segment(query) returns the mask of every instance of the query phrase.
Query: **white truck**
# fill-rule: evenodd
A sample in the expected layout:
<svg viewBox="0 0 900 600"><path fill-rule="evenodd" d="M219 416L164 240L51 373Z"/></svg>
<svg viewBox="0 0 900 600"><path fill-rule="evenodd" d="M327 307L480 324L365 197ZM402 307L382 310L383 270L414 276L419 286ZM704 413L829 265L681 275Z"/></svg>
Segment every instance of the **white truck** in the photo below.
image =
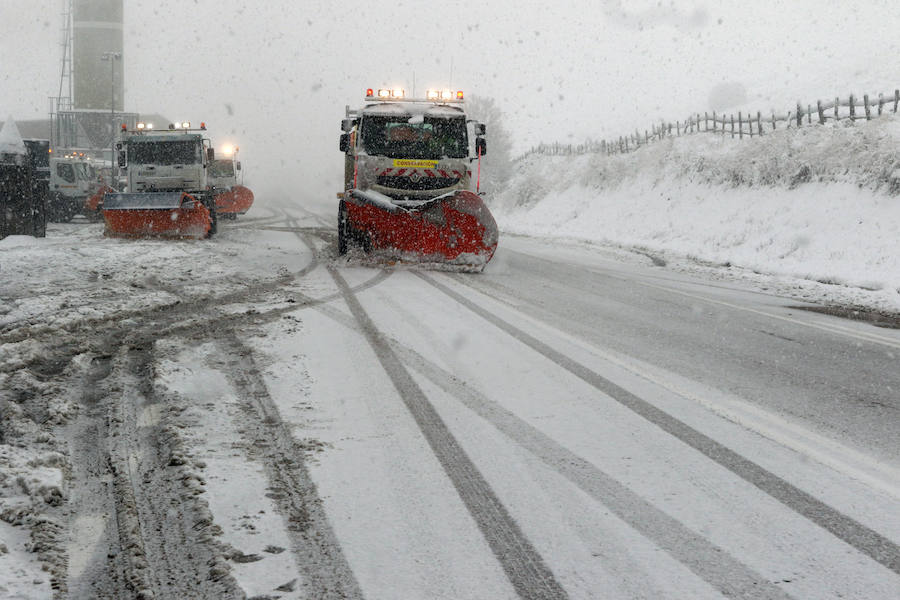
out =
<svg viewBox="0 0 900 600"><path fill-rule="evenodd" d="M48 220L55 222L70 222L75 215L83 213L86 201L99 190L102 185L97 167L94 161L82 154L71 153L60 156L52 155L49 161L49 174L50 178L49 187Z"/></svg>
<svg viewBox="0 0 900 600"><path fill-rule="evenodd" d="M478 194L481 159L486 153L485 126L467 117L463 91L431 90L421 99L409 99L400 88L366 90L366 104L358 110L347 110L342 126L339 148L344 154L345 174L343 191L339 193L337 253L344 256L352 245L361 247L366 254L379 254L390 263L396 261L459 266L461 270L482 270L497 248L498 230L494 218Z"/></svg>
<svg viewBox="0 0 900 600"><path fill-rule="evenodd" d="M169 125L168 129L155 130L151 124L138 123L135 130L127 130L124 125L116 145L118 166L125 171L126 192L106 194L103 201L103 212L108 234L135 237L148 236L185 237L208 237L216 231L216 211L212 188L209 179L209 167L216 157L206 133L206 124L202 122L199 129L192 129L189 121Z"/></svg>
<svg viewBox="0 0 900 600"><path fill-rule="evenodd" d="M241 163L236 158L237 148L226 147L223 153L225 157L220 157L211 162L208 174L210 186L217 191L222 190L226 191L231 189L242 182L241 173Z"/></svg>
<svg viewBox="0 0 900 600"><path fill-rule="evenodd" d="M348 109L343 123L340 150L345 153L345 192L354 189L368 189L400 201L429 199L459 190L477 191L477 161L486 154L485 126L467 118L462 91L429 90L423 99L409 99L401 89L367 89L365 107L355 111Z"/></svg>

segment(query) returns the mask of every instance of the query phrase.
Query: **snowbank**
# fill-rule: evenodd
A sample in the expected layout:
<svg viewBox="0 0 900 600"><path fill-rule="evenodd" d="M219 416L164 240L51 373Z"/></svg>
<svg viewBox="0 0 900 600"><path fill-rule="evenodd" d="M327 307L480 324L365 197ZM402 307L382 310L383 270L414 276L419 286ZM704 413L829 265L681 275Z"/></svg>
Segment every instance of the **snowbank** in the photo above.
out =
<svg viewBox="0 0 900 600"><path fill-rule="evenodd" d="M900 119L891 116L876 120L769 132L761 138L739 140L704 134L664 140L627 155L527 156L518 161L510 186L493 200L492 208L502 230L511 233L582 240L608 245L628 247L701 263L738 267L771 275L784 276L853 288L853 301L881 309L900 311L900 166Z"/></svg>

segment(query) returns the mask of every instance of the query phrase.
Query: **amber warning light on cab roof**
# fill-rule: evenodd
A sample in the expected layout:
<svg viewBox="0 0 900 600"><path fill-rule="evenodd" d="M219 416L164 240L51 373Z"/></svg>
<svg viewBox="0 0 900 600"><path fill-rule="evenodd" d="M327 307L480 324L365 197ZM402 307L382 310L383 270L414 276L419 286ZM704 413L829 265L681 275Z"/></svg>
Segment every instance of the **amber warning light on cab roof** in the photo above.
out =
<svg viewBox="0 0 900 600"><path fill-rule="evenodd" d="M368 88L366 91L366 99L373 99L385 100L396 99L401 99L405 98L405 90L400 88L386 89L380 89L376 90L372 88Z"/></svg>
<svg viewBox="0 0 900 600"><path fill-rule="evenodd" d="M386 101L395 100L407 100L405 90L398 88L384 88L380 89L366 88L366 100L373 100ZM464 91L454 91L448 90L428 90L424 100L434 102L460 102L464 101Z"/></svg>
<svg viewBox="0 0 900 600"><path fill-rule="evenodd" d="M426 94L426 99L432 101L460 101L464 100L464 94L462 90L454 92L450 90L428 90Z"/></svg>

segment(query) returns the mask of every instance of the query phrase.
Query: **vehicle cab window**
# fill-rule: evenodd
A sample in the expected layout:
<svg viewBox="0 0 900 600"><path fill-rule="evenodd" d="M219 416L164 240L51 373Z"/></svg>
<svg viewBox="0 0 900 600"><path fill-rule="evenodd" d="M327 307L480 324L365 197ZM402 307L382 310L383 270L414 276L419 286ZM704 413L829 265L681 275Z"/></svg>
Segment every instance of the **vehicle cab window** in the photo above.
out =
<svg viewBox="0 0 900 600"><path fill-rule="evenodd" d="M75 172L72 164L65 163L61 163L57 165L57 175L63 180L69 183L73 183L76 181Z"/></svg>

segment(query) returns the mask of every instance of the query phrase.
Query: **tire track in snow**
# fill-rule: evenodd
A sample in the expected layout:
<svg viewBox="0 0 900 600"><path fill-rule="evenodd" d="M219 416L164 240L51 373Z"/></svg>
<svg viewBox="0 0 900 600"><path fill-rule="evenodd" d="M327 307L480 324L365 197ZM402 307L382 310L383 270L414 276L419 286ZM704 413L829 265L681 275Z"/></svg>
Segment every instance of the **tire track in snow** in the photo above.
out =
<svg viewBox="0 0 900 600"><path fill-rule="evenodd" d="M128 506L135 519L136 535L141 537L143 554L140 558L146 563L155 598L190 598L213 600L242 597L243 593L231 575L223 556L223 548L215 538L213 517L202 494L204 490L194 474L188 468L176 449L181 442L177 431L165 417L165 405L155 390L154 349L155 335L151 331L129 341L126 350L127 372L123 378L124 393L113 401L111 422L117 423L114 440L117 479L128 484Z"/></svg>
<svg viewBox="0 0 900 600"><path fill-rule="evenodd" d="M244 345L233 331L219 341L226 351L227 376L236 389L247 419L241 431L254 458L261 459L271 492L273 503L284 519L298 569L302 575L301 583L310 597L317 600L362 599L363 595L328 520L316 487L307 470L304 452L283 421L248 347Z"/></svg>
<svg viewBox="0 0 900 600"><path fill-rule="evenodd" d="M191 288L193 281L179 286L160 282L154 287L154 291L161 291L177 298L172 301L147 307L126 309L96 316L75 317L62 324L46 325L46 315L35 315L13 322L7 322L0 325L0 344L17 342L46 335L55 336L61 329L66 331L92 333L107 326L115 319L143 317L170 310L185 310L197 312L202 308L247 300L255 295L277 291L306 276L318 267L320 263L319 254L312 245L308 244L310 251L310 261L298 271L280 274L270 281L258 281L221 294L211 295L203 299L192 299L188 302L183 302L180 296L181 288ZM296 232L300 229L314 231L311 229L298 227L296 219L283 220L283 216L277 218L288 225L282 230ZM204 280L202 284L213 285L217 281L224 281L226 285L234 285L233 274L227 274L219 279ZM95 303L80 303L69 307L66 311L76 315L79 308L86 306L95 306ZM222 254L212 243L203 248L211 254ZM84 289L97 290L96 286Z"/></svg>
<svg viewBox="0 0 900 600"><path fill-rule="evenodd" d="M621 520L666 551L671 556L728 598L763 600L789 599L790 595L722 549L659 509L587 460L565 448L553 439L471 387L463 384L455 377L417 352L394 342L395 349L404 362L540 460L607 508Z"/></svg>
<svg viewBox="0 0 900 600"><path fill-rule="evenodd" d="M347 283L334 267L328 268L354 318L420 429L505 572L513 587L521 598L528 600L543 600L564 599L568 596L540 555L527 538L445 424L422 390L415 382L394 351L389 341L376 327Z"/></svg>
<svg viewBox="0 0 900 600"><path fill-rule="evenodd" d="M141 418L143 414L159 414L161 406L154 396L152 378L152 335L138 333L125 345L123 333L108 339L110 353L95 357L86 379L82 411L72 429L74 435L69 458L74 476L70 513L76 518L70 527L75 536L86 526L87 540L72 540L68 548L78 554L68 562L78 565L68 584L74 597L129 598L140 599L186 597L209 600L241 597L240 589L222 566L221 552L211 533L212 520L205 502L197 495L201 492L177 465L170 462L171 444L176 435L154 418ZM94 537L85 523L94 523L103 530Z"/></svg>
<svg viewBox="0 0 900 600"><path fill-rule="evenodd" d="M606 507L624 522L658 545L702 579L728 597L749 600L777 600L791 598L788 594L717 546L695 533L636 494L588 461L565 448L497 403L481 394L413 349L392 338L385 339L403 363L426 378L543 462ZM315 309L345 327L362 333L361 324L332 306L320 305ZM621 566L625 570L635 568L631 563Z"/></svg>
<svg viewBox="0 0 900 600"><path fill-rule="evenodd" d="M515 339L571 373L630 410L759 489L788 508L796 512L895 573L900 575L900 546L867 526L840 512L734 451L556 350L431 277L421 273L415 273L418 277Z"/></svg>

